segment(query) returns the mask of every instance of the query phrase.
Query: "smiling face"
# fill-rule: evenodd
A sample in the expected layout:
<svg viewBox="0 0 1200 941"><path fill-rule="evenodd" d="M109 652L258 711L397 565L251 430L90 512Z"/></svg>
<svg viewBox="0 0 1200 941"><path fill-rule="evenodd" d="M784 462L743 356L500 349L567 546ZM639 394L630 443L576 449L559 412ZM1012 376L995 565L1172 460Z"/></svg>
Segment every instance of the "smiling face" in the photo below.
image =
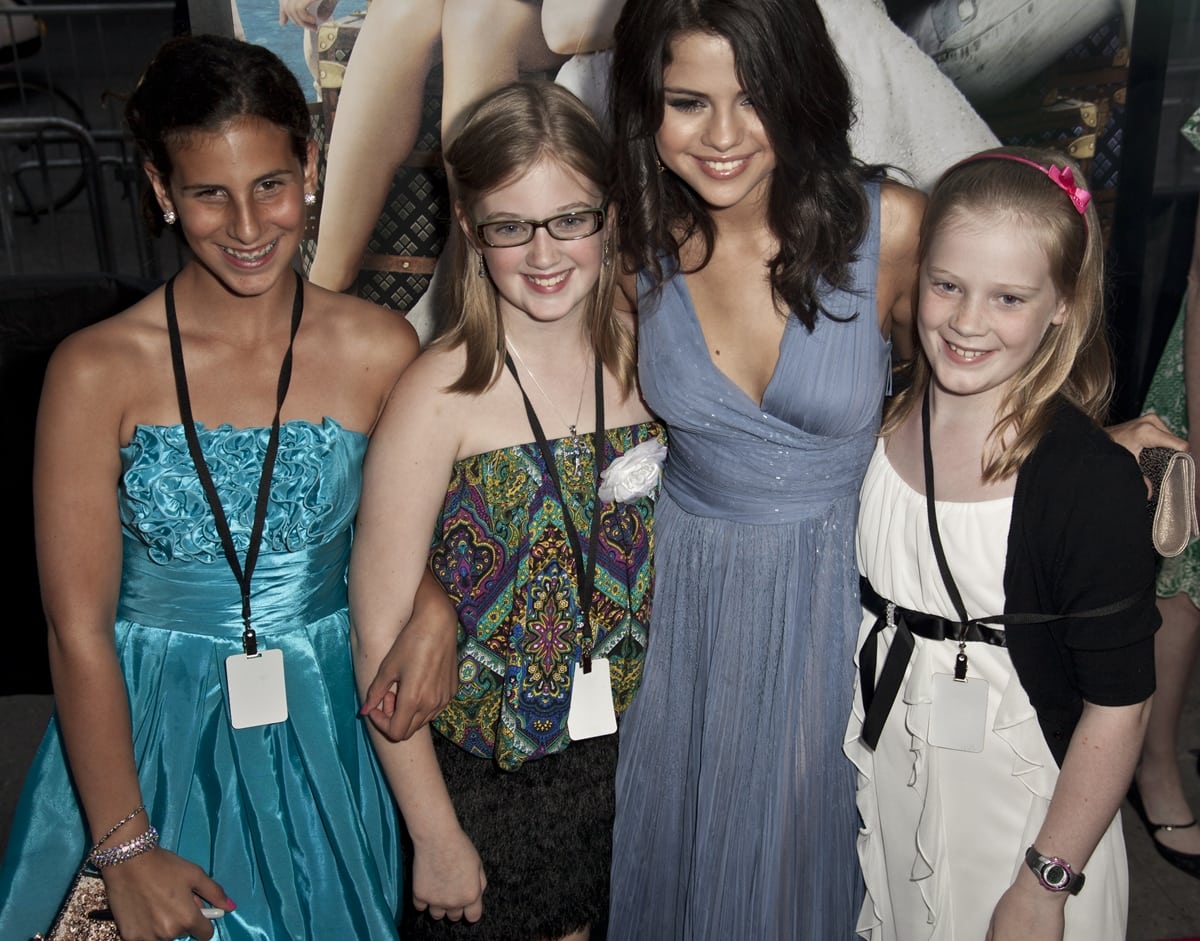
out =
<svg viewBox="0 0 1200 941"><path fill-rule="evenodd" d="M213 131L196 131L169 149L172 167L169 182L150 165L146 168L161 208L175 210L182 233L198 263L232 292L244 296L259 295L274 285L288 271L302 235L305 216L303 193L315 189L316 166L314 146L310 143L306 170L297 159L287 130L261 118L245 116Z"/></svg>
<svg viewBox="0 0 1200 941"><path fill-rule="evenodd" d="M654 140L662 163L688 184L711 209L720 210L745 205L764 205L775 163L775 153L752 100L738 78L733 48L723 36L691 31L674 39L669 45L670 61L663 70L664 104L663 119Z"/></svg>
<svg viewBox="0 0 1200 941"><path fill-rule="evenodd" d="M1029 220L1008 214L982 215L950 212L932 235L920 273L918 335L932 368L936 390L958 396L984 396L980 401L997 409L1012 382L1035 355L1050 325L1063 323L1068 308L1053 282L1048 257Z"/></svg>
<svg viewBox="0 0 1200 941"><path fill-rule="evenodd" d="M492 247L476 240L473 224L511 220L542 220L576 210L597 208L604 201L598 187L563 165L544 157L518 178L483 194L468 211L459 207L459 221L476 250L482 250L487 268L499 295L501 315L506 321L515 316L524 316L543 323L582 317L600 275L607 224L594 234L578 240L557 240L543 227L536 228L531 242L515 247Z"/></svg>

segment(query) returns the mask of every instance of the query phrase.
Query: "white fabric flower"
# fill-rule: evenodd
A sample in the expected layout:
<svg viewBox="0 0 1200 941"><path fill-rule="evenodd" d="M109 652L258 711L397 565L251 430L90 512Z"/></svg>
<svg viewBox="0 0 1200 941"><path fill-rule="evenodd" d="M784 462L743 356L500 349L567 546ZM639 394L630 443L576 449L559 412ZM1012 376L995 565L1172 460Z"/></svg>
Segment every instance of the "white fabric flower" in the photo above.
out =
<svg viewBox="0 0 1200 941"><path fill-rule="evenodd" d="M611 462L601 475L601 485L598 491L599 498L606 502L632 502L642 497L649 496L653 499L661 477L661 469L667 454L667 447L657 439L650 439L639 444Z"/></svg>

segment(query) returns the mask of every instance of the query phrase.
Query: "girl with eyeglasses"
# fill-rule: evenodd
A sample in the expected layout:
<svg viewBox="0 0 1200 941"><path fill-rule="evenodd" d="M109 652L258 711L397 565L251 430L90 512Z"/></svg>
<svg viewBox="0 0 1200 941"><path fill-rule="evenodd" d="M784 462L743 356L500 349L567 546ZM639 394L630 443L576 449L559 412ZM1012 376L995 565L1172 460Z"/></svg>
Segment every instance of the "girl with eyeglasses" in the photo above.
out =
<svg viewBox="0 0 1200 941"><path fill-rule="evenodd" d="M549 83L514 83L476 103L448 152L457 221L449 331L420 356L392 395L373 440L350 574L353 631L361 681L373 679L427 567L440 582L459 612L459 692L431 728L398 745L377 737L376 748L402 811L412 843L412 905L405 938L584 938L607 911L617 720L638 687L650 613L653 502L665 435L640 399L636 384L632 323L614 312L613 210L607 205L606 145L593 116L569 91Z"/></svg>

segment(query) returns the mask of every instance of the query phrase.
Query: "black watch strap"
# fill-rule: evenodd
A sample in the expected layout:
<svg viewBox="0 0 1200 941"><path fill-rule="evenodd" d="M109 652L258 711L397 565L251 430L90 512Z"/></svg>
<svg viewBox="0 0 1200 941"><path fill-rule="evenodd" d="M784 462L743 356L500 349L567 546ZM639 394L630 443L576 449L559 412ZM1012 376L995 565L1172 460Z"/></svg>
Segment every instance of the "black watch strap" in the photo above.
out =
<svg viewBox="0 0 1200 941"><path fill-rule="evenodd" d="M1066 861L1056 857L1045 857L1032 844L1026 851L1025 862L1034 873L1043 887L1052 892L1066 892L1072 895L1077 895L1084 885L1085 877L1082 872L1076 873Z"/></svg>

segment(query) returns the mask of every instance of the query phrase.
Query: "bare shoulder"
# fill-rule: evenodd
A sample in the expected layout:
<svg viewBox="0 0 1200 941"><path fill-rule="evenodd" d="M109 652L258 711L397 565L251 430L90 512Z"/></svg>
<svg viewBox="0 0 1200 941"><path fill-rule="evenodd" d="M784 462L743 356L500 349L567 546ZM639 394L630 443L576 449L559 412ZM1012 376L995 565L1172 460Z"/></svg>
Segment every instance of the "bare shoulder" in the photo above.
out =
<svg viewBox="0 0 1200 941"><path fill-rule="evenodd" d="M879 268L877 278L877 310L882 336L891 338L898 359L909 359L914 353L912 326L919 257L919 239L926 198L920 191L898 183L884 182L881 192L881 222Z"/></svg>
<svg viewBox="0 0 1200 941"><path fill-rule="evenodd" d="M415 359L420 350L419 341L415 330L402 314L356 297L332 292L309 282L306 287L306 320L324 348L331 354L340 354L358 362L374 363L394 368L397 374Z"/></svg>
<svg viewBox="0 0 1200 941"><path fill-rule="evenodd" d="M138 382L159 365L167 349L167 336L162 288L161 287L124 311L72 333L62 341L51 356L46 380L54 387L65 385L77 392L110 400L131 381Z"/></svg>
<svg viewBox="0 0 1200 941"><path fill-rule="evenodd" d="M447 454L450 461L458 452L465 429L478 422L479 415L473 407L480 397L450 391L449 387L461 376L465 361L465 352L461 347L449 348L436 344L421 354L405 369L392 389L373 436L373 449L380 439L389 444L420 440L430 453Z"/></svg>
<svg viewBox="0 0 1200 941"><path fill-rule="evenodd" d="M927 200L925 195L917 189L895 182L885 182L881 188L881 254L886 258L916 253L920 228Z"/></svg>
<svg viewBox="0 0 1200 941"><path fill-rule="evenodd" d="M393 402L398 400L406 407L430 407L447 408L451 401L470 397L450 392L449 387L459 379L465 366L465 350L463 346L450 347L436 342L417 357L401 376L392 395Z"/></svg>

